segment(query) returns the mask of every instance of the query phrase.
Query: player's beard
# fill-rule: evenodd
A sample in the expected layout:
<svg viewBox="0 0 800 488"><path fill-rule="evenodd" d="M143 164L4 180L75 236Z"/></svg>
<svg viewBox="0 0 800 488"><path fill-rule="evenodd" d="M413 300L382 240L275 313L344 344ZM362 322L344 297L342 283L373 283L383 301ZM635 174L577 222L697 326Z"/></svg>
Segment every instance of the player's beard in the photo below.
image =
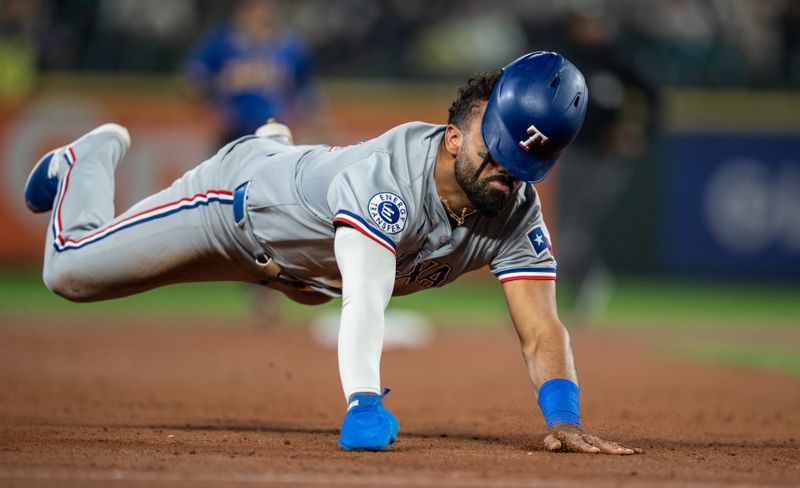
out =
<svg viewBox="0 0 800 488"><path fill-rule="evenodd" d="M510 175L498 175L479 179L486 164L481 164L476 171L462 149L455 158L455 178L468 198L473 208L483 215L490 217L494 217L500 214L512 201L516 192L516 180ZM492 181L499 181L503 183L509 188L508 192L493 188L489 186Z"/></svg>

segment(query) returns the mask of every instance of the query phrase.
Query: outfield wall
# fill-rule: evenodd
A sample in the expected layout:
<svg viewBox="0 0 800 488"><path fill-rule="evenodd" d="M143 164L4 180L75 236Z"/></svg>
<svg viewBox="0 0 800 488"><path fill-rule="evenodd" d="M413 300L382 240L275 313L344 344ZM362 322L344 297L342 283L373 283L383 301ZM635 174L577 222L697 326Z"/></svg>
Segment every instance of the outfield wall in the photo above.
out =
<svg viewBox="0 0 800 488"><path fill-rule="evenodd" d="M665 134L661 144L663 161L659 169L662 192L659 209L661 223L658 255L663 268L673 274L685 276L702 276L747 277L800 280L800 93L684 90L669 95Z"/></svg>

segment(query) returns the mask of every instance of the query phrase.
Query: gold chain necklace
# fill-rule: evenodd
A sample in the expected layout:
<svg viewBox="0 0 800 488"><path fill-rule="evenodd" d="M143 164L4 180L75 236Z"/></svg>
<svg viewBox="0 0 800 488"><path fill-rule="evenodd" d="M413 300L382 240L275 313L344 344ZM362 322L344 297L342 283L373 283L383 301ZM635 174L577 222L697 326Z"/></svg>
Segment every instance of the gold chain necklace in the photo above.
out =
<svg viewBox="0 0 800 488"><path fill-rule="evenodd" d="M464 224L466 218L477 212L474 208L467 212L467 207L463 208L462 212L460 217L452 210L447 200L439 195L440 202L441 201L448 213L451 218L455 220L458 227Z"/></svg>

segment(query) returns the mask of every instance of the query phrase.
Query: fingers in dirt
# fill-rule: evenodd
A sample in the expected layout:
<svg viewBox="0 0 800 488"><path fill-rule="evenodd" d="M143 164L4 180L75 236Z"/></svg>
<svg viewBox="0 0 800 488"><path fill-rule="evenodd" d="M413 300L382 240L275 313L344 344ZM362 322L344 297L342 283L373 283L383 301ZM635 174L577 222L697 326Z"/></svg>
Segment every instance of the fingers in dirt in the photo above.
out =
<svg viewBox="0 0 800 488"><path fill-rule="evenodd" d="M577 452L589 453L593 454L602 452L601 449L586 442L579 433L559 431L556 435L561 442L565 446L567 450Z"/></svg>
<svg viewBox="0 0 800 488"><path fill-rule="evenodd" d="M544 446L547 450L552 452L560 450L562 447L562 443L552 434L550 434L545 437L544 442Z"/></svg>
<svg viewBox="0 0 800 488"><path fill-rule="evenodd" d="M604 453L614 455L630 455L635 453L634 450L623 446L615 442L605 440L593 435L583 434L583 439L589 444L599 448Z"/></svg>

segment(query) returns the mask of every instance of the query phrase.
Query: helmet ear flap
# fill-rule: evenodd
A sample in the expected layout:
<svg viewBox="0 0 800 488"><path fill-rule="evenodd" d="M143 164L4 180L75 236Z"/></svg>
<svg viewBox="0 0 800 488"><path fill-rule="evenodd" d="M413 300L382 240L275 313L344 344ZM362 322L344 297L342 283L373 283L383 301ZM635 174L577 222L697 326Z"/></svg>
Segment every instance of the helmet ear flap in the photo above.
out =
<svg viewBox="0 0 800 488"><path fill-rule="evenodd" d="M585 117L588 93L583 75L575 66L559 54L551 52L534 52L521 57L504 67L490 98L482 120L481 131L484 142L493 158L519 180L537 183L548 175L561 153L577 135Z"/></svg>

